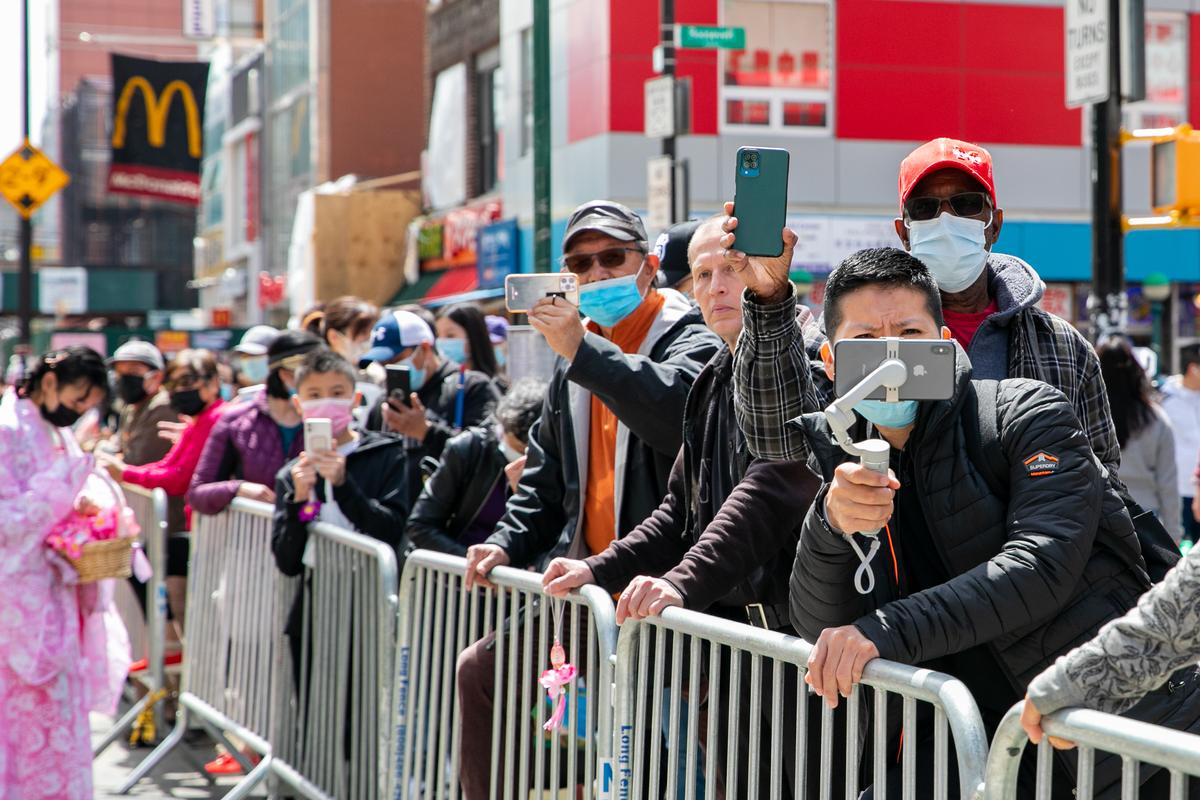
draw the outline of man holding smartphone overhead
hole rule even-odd
[[[998,203],[990,152],[975,144],[941,137],[921,145],[901,162],[899,173],[899,216],[894,223],[901,244],[926,265],[938,286],[946,324],[969,357],[976,377],[997,380],[1014,376],[1042,380],[1063,392],[1087,433],[1091,446],[1108,470],[1115,474],[1121,458],[1097,356],[1088,341],[1068,322],[1037,307],[1046,287],[1033,268],[1019,258],[994,252],[1005,216]],[[748,346],[738,351],[739,419],[755,456],[780,459],[802,458],[807,449],[801,433],[782,424],[802,412],[793,378],[777,370],[757,349],[759,321],[768,321],[779,310],[776,301],[789,302],[786,293],[776,298],[749,297],[746,305]]]
[[[688,391],[704,364],[716,353],[722,342],[706,328],[700,311],[676,290],[654,287],[658,261],[651,253],[641,218],[624,206],[611,201],[592,201],[577,208],[570,216],[564,236],[563,270],[576,274],[580,288],[580,308],[559,297],[544,297],[529,311],[529,320],[559,356],[539,421],[531,428],[525,470],[494,534],[485,543],[468,549],[466,584],[485,583],[494,566],[542,567],[555,556],[582,557],[599,553],[651,515],[667,492],[668,477],[682,442],[682,422]],[[491,742],[495,664],[494,635],[465,649],[458,661],[458,687],[463,718],[461,782],[466,798],[489,798]]]

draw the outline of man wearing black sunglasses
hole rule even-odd
[[[976,378],[997,379],[1020,377],[1039,379],[1061,390],[1070,400],[1099,458],[1115,475],[1120,455],[1097,357],[1088,341],[1068,322],[1037,307],[1046,287],[1032,266],[1016,257],[992,252],[1003,225],[1003,210],[997,205],[991,155],[983,147],[959,140],[940,138],[921,145],[902,161],[899,174],[900,217],[895,220],[896,231],[905,248],[927,265],[940,289],[946,325],[969,355]]]
[[[578,276],[581,303],[578,308],[561,297],[542,298],[529,313],[530,322],[559,356],[539,421],[531,428],[525,469],[497,527],[487,542],[468,548],[465,584],[484,583],[494,566],[543,567],[555,556],[581,558],[603,552],[610,543],[625,536],[655,511],[668,491],[668,478],[682,443],[685,402],[696,376],[723,343],[706,327],[701,311],[677,290],[654,287],[659,258],[650,252],[641,218],[625,206],[609,201],[594,201],[578,207],[568,220],[561,268]],[[458,661],[458,684],[463,717],[461,784],[467,800],[492,796],[489,783],[495,664],[494,635],[464,650]]]

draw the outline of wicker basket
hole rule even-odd
[[[68,559],[79,575],[79,583],[87,583],[109,578],[126,578],[132,575],[132,548],[136,537],[118,537],[118,538],[88,542],[82,546],[80,559]]]

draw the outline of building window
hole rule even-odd
[[[533,142],[533,63],[532,28],[524,28],[520,34],[521,61],[520,80],[520,110],[521,118],[520,155],[525,156],[531,151]]]
[[[1146,100],[1123,106],[1124,127],[1128,129],[1172,127],[1187,121],[1188,103],[1188,35],[1186,14],[1173,12],[1146,12],[1145,32]]]
[[[502,151],[502,73],[499,61],[499,52],[497,48],[492,48],[476,56],[476,133],[477,163],[476,196],[492,191],[499,180]]]
[[[832,32],[830,3],[807,0],[724,0],[723,24],[745,28],[747,50],[722,51],[722,129],[731,132],[772,131],[827,134],[831,131],[832,114],[831,75]]]

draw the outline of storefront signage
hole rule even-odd
[[[478,283],[480,289],[492,289],[502,287],[506,276],[519,271],[519,241],[520,231],[516,219],[510,219],[487,225],[479,230],[477,250]]]

